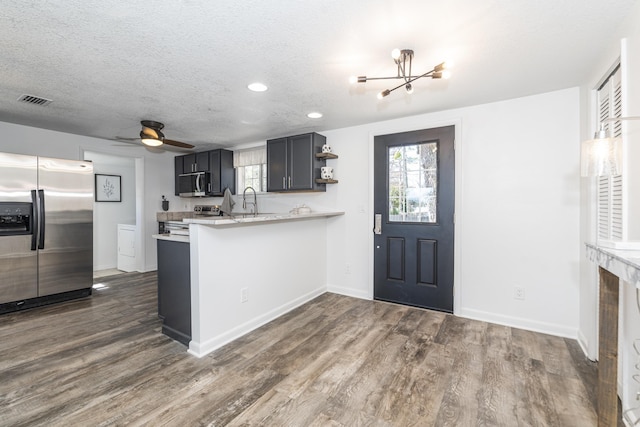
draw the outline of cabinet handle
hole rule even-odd
[[[283,182],[282,183],[283,189],[286,189],[286,179],[283,175],[282,180]]]
[[[210,181],[208,184],[208,193],[211,193],[212,190],[211,189],[212,185]]]
[[[288,179],[288,188],[291,188],[291,176],[289,176]]]

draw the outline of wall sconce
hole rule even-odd
[[[382,99],[397,89],[404,87],[409,94],[413,93],[413,87],[412,83],[416,80],[425,77],[430,77],[433,79],[448,79],[451,74],[448,69],[452,65],[444,62],[437,65],[431,70],[423,74],[416,76],[411,75],[412,60],[414,55],[413,49],[394,49],[391,55],[397,67],[397,76],[383,77],[351,76],[350,83],[364,83],[370,80],[399,79],[404,80],[401,84],[391,89],[387,89],[381,92],[377,95],[378,99]]]
[[[640,117],[615,117],[602,120],[599,125],[599,129],[595,134],[593,139],[582,142],[581,153],[581,176],[585,177],[592,176],[601,176],[618,175],[622,174],[623,165],[622,138],[618,137],[613,137],[605,129],[605,123],[627,120],[640,120]]]

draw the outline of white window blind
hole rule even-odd
[[[266,192],[266,146],[259,147],[234,151],[234,167],[236,170],[236,180],[239,191],[243,191],[247,187],[251,187],[257,192]]]
[[[233,164],[234,168],[245,166],[259,165],[265,163],[266,163],[266,146],[259,147],[241,150],[234,151],[233,156]]]
[[[625,234],[623,217],[624,213],[624,200],[623,195],[624,183],[622,174],[613,176],[599,176],[597,180],[597,232],[598,238],[603,240],[620,241],[624,239]],[[614,117],[622,117],[622,97],[621,74],[619,66],[609,77],[597,92],[598,112],[598,122]],[[605,123],[606,130],[611,130],[613,137],[619,137],[623,134],[621,121]]]

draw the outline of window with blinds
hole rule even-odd
[[[266,144],[265,146],[257,147],[244,150],[238,150],[234,151],[234,168],[236,168],[236,179],[237,187],[241,192],[247,187],[251,187],[257,192],[266,192],[266,184],[267,180],[266,171]]]
[[[624,210],[623,190],[624,183],[622,174],[612,176],[598,176],[597,181],[597,231],[598,239],[616,241],[623,241],[625,229],[623,220]],[[622,92],[620,67],[617,67],[597,92],[598,114],[598,122],[614,117],[622,117]],[[611,131],[613,137],[620,137],[622,133],[622,125],[620,121],[606,123],[606,129]]]

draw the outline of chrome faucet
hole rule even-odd
[[[250,186],[249,186],[244,189],[243,194],[243,209],[247,209],[246,193],[248,189],[249,190],[253,191],[254,201],[248,203],[253,205],[252,208],[252,212],[255,217],[258,213],[256,192],[254,188]]]

